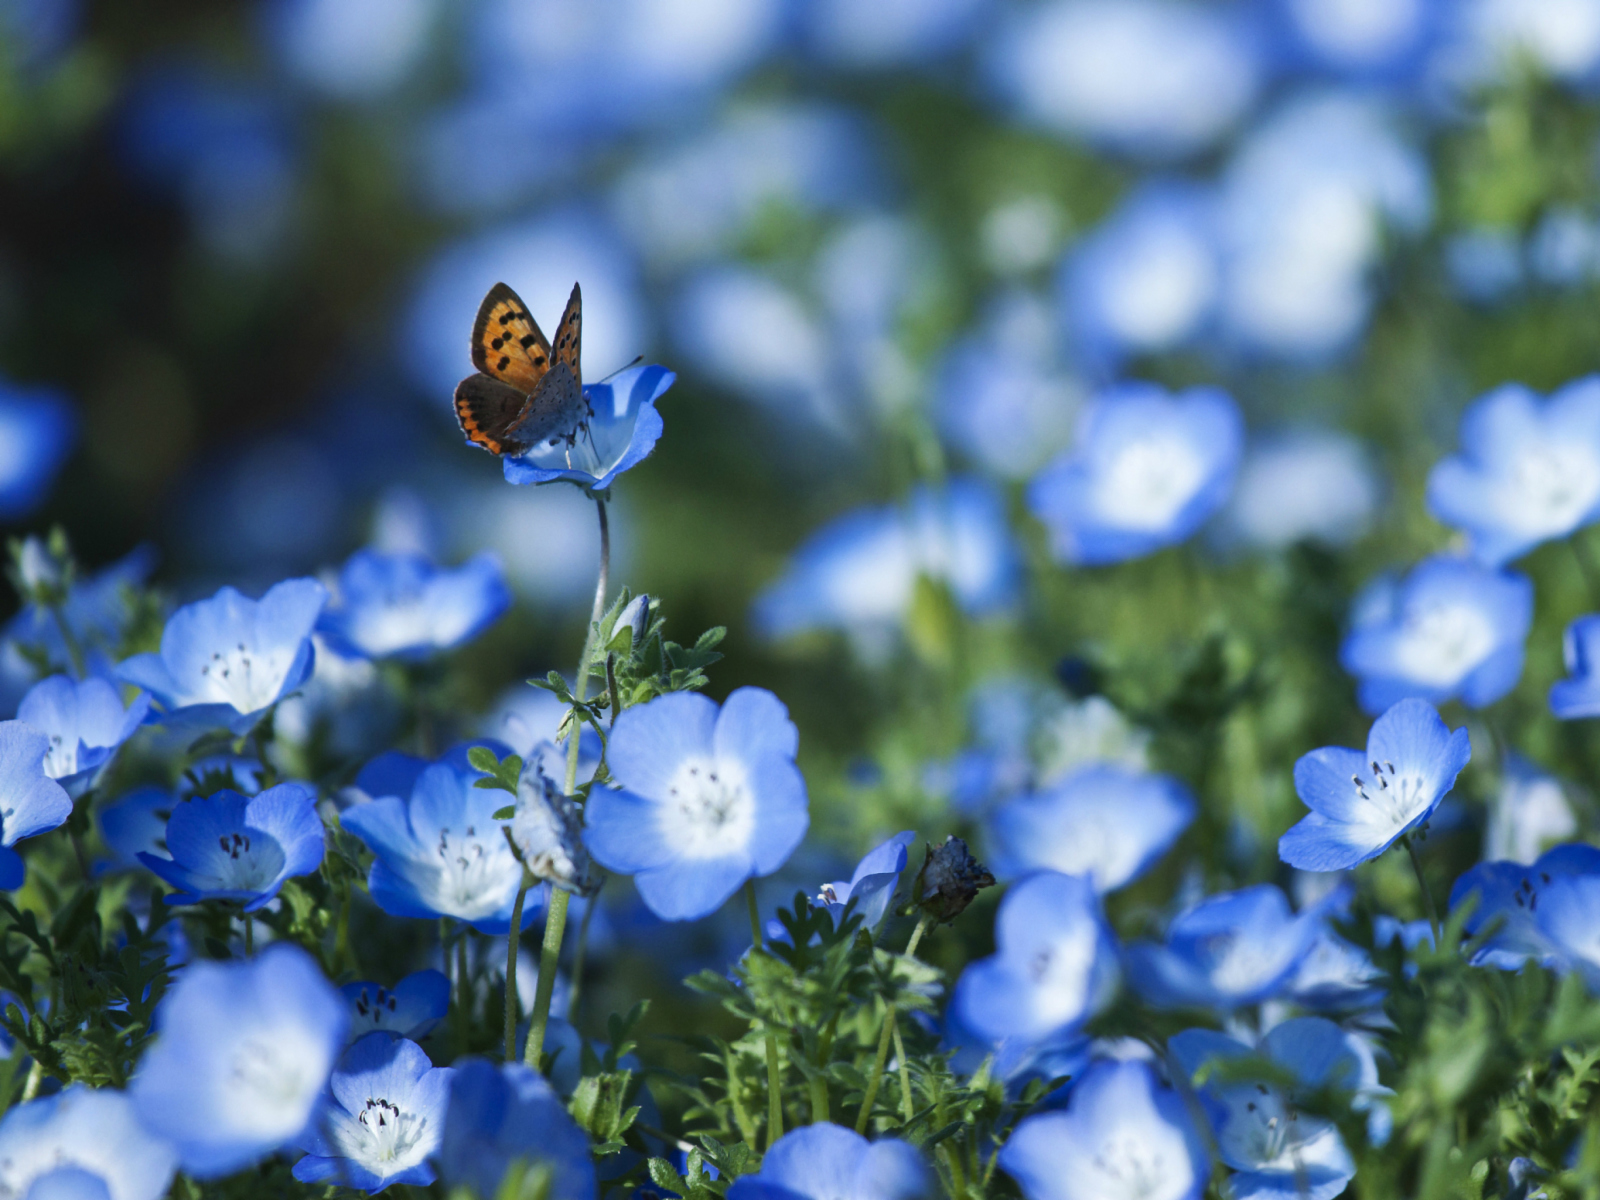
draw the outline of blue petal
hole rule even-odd
[[[640,872],[634,879],[635,886],[651,911],[665,920],[695,920],[709,915],[719,909],[752,874],[752,865],[747,855],[738,854],[716,859],[701,859]]]
[[[747,851],[753,861],[755,874],[765,876],[777,871],[800,844],[809,826],[809,816],[805,781],[792,759],[771,756],[749,764],[747,782],[753,796],[755,807],[755,826]]]
[[[409,797],[418,778],[429,765],[428,760],[398,751],[387,751],[367,763],[355,777],[355,786],[374,798],[386,796]]]
[[[713,736],[713,750],[717,757],[750,763],[766,756],[794,758],[798,749],[798,731],[782,702],[772,692],[756,687],[743,687],[732,692],[723,703],[717,718]]]
[[[644,705],[628,709],[618,716],[610,737],[608,762],[617,785],[640,796],[657,799],[665,797],[672,777],[684,760],[692,756],[711,756],[718,709],[713,701],[698,693],[676,692],[653,699]]]
[[[614,789],[597,787],[591,793],[585,815],[586,825],[583,840],[596,861],[609,870],[624,874],[629,874],[663,867],[673,861],[674,853],[660,828],[663,806],[652,800]]]
[[[18,841],[58,827],[72,814],[72,802],[66,791],[44,773],[43,762],[49,747],[49,739],[44,733],[20,721],[0,721],[0,824],[0,845],[12,846]]]
[[[1377,856],[1390,846],[1399,834],[1375,841],[1364,826],[1330,819],[1313,811],[1281,836],[1278,845],[1280,860],[1301,870],[1320,872],[1346,870]]]
[[[24,861],[16,851],[6,846],[0,846],[0,890],[13,890],[22,886],[25,881],[26,873]]]

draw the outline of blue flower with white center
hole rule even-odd
[[[22,858],[12,848],[18,841],[60,827],[72,813],[73,803],[65,789],[45,772],[44,762],[52,747],[46,734],[21,721],[0,722],[0,889],[10,890],[21,886],[26,875]]]
[[[622,474],[650,455],[663,430],[663,421],[655,403],[675,381],[676,374],[658,365],[628,367],[600,382],[584,386],[583,392],[591,413],[579,426],[572,444],[557,437],[518,456],[503,458],[503,475],[512,484],[541,484],[565,479],[596,492],[603,492]]]
[[[513,599],[497,557],[482,552],[457,568],[442,568],[421,554],[387,553],[364,549],[354,553],[341,570],[335,595],[318,620],[317,628],[337,654],[350,658],[421,660],[471,641],[509,609]]]
[[[1600,518],[1600,376],[1590,376],[1562,387],[1542,403],[1536,393],[1519,384],[1506,384],[1480,398],[1465,412],[1460,426],[1461,452],[1436,464],[1428,480],[1428,508],[1443,523],[1466,531],[1476,558],[1495,568],[1523,555],[1544,541],[1562,538]]]
[[[863,917],[863,928],[874,931],[885,916],[907,862],[908,848],[916,839],[914,831],[904,831],[869,851],[858,863],[849,881],[835,881],[822,885],[817,901],[826,907],[837,924],[842,920],[847,905],[854,901],[854,912]]]
[[[1532,864],[1548,846],[1567,840],[1578,833],[1578,821],[1561,783],[1513,751],[1507,751],[1504,758],[1502,776],[1491,806],[1484,837],[1483,857],[1487,861],[1510,861]]]
[[[192,799],[174,806],[164,834],[168,858],[142,851],[137,854],[142,864],[179,891],[165,899],[168,904],[190,904],[208,900],[240,902],[245,912],[255,912],[275,897],[286,879],[312,873],[321,865],[325,849],[324,826],[316,808],[316,789],[303,783],[287,782],[248,798],[228,789],[209,797]]]
[[[72,448],[78,425],[75,410],[65,396],[50,388],[21,387],[0,381],[0,519],[11,523],[32,513],[43,501]]]
[[[1067,1109],[1033,1114],[1022,1120],[999,1152],[999,1165],[1016,1180],[1027,1200],[1199,1200],[1212,1174],[1209,1156],[1181,1095],[1159,1082],[1152,1068],[1143,1061],[1102,1060],[1095,1062],[1074,1086]]]
[[[1108,1003],[1117,987],[1119,975],[1115,939],[1101,911],[1099,899],[1088,880],[1045,870],[1013,885],[1001,902],[995,920],[996,955],[968,965],[958,981],[952,1002],[961,1024],[983,1039],[1037,1043],[1055,1039],[1074,1030]]]
[[[47,1192],[40,1182],[65,1169],[80,1172],[99,1184],[110,1200],[154,1200],[165,1195],[178,1165],[172,1146],[147,1132],[135,1102],[125,1092],[90,1089],[75,1083],[55,1094],[12,1108],[0,1123],[0,1195],[11,1197],[36,1197]]]
[[[184,968],[156,1011],[157,1040],[145,1054],[128,1089],[146,1128],[176,1146],[181,1169],[197,1178],[212,1179],[231,1174],[298,1140],[315,1118],[327,1081],[345,1043],[349,1007],[304,949],[282,942],[270,945],[253,960],[220,963],[197,960]]]
[[[1471,742],[1466,728],[1450,731],[1434,708],[1422,700],[1408,699],[1395,704],[1372,724],[1365,752],[1341,747],[1325,747],[1306,754],[1295,764],[1294,777],[1297,794],[1312,811],[1279,839],[1280,859],[1307,871],[1342,871],[1374,858],[1429,819],[1471,757]]]
[[[118,747],[141,725],[150,709],[149,697],[141,693],[124,709],[117,687],[97,676],[78,681],[60,674],[41,681],[24,696],[16,718],[45,733],[51,744],[44,761],[45,773],[62,784],[72,796],[82,795],[109,762]]]
[[[1463,874],[1452,887],[1449,902],[1452,913],[1470,900],[1474,906],[1463,927],[1468,938],[1494,928],[1472,959],[1473,965],[1485,965],[1517,971],[1530,959],[1551,967],[1562,964],[1566,955],[1547,935],[1538,917],[1550,886],[1565,878],[1600,877],[1600,849],[1581,843],[1553,847],[1530,865],[1505,861],[1480,863]]]
[[[276,584],[257,602],[226,586],[211,598],[184,606],[169,619],[163,632],[160,652],[135,655],[117,667],[119,678],[149,691],[160,708],[160,720],[199,725],[225,725],[237,734],[248,731],[266,710],[304,683],[311,675],[314,657],[311,635],[328,595],[321,584],[311,579],[291,579]]]
[[[1221,265],[1212,194],[1194,185],[1159,182],[1136,188],[1106,221],[1077,244],[1063,263],[1060,285],[1075,349],[1092,359],[1113,366],[1129,354],[1164,352],[1182,345],[1198,335],[1213,313],[1221,283]]]
[[[374,1194],[393,1184],[429,1185],[436,1178],[429,1160],[439,1148],[454,1070],[434,1067],[425,1052],[412,1041],[373,1031],[349,1046],[333,1073],[321,1112],[295,1142],[306,1154],[293,1167],[294,1178],[307,1183],[334,1182]]]
[[[597,1176],[586,1136],[570,1117],[558,1093],[541,1077],[519,1061],[498,1067],[478,1058],[457,1061],[438,1159],[440,1177],[448,1187],[469,1186],[480,1196],[495,1196],[512,1163],[521,1159],[528,1167],[549,1171],[548,1200],[595,1200]]]
[[[1295,915],[1281,889],[1267,884],[1208,897],[1172,920],[1164,946],[1142,941],[1127,947],[1125,959],[1130,980],[1147,1001],[1160,1009],[1201,1008],[1224,1011],[1274,998],[1286,990],[1322,932],[1326,913],[1346,900],[1338,891]]]
[[[932,1194],[932,1177],[918,1152],[906,1142],[888,1137],[873,1143],[849,1129],[824,1121],[787,1132],[766,1151],[759,1172],[737,1178],[728,1191],[729,1200],[909,1200]]]
[[[1013,878],[1034,870],[1045,869],[1087,878],[1098,893],[1110,892],[1139,877],[1173,844],[1194,819],[1196,806],[1186,787],[1170,776],[1133,771],[1120,766],[1095,764],[1079,769],[1040,791],[1023,794],[1002,803],[987,817],[990,867],[1002,878]]]
[[[1076,447],[1044,468],[1028,487],[1028,506],[1049,530],[1052,549],[1058,558],[1076,565],[1101,565],[1139,557],[1189,538],[1227,499],[1243,447],[1244,424],[1232,399],[1217,388],[1193,388],[1174,396],[1154,383],[1123,383],[1101,392],[1081,416]]]
[[[746,880],[775,873],[801,842],[809,823],[806,783],[795,763],[799,735],[783,704],[768,690],[746,687],[733,691],[721,708],[702,694],[671,693],[620,714],[609,738],[608,763],[617,788],[594,789],[586,810],[588,846],[594,858],[609,870],[632,875],[640,896],[655,914],[667,920],[692,920],[714,913]]]
[[[448,1010],[451,986],[448,977],[432,968],[415,972],[403,978],[392,989],[366,981],[347,983],[339,989],[351,1007],[350,1038],[354,1041],[373,1031],[381,1031],[416,1041],[427,1035],[444,1017]]]
[[[1341,665],[1358,679],[1358,700],[1367,713],[1377,715],[1406,697],[1417,697],[1436,704],[1457,698],[1474,709],[1490,705],[1514,688],[1522,672],[1525,640],[1533,618],[1533,588],[1526,576],[1486,568],[1464,559],[1441,555],[1421,561],[1401,581],[1382,576],[1361,592],[1354,604],[1351,629],[1340,647]]]
[[[1215,1130],[1219,1156],[1234,1173],[1229,1182],[1232,1195],[1269,1200],[1330,1200],[1342,1193],[1355,1174],[1355,1165],[1332,1119],[1300,1111],[1306,1097],[1327,1088],[1350,1095],[1353,1106],[1373,1109],[1373,1097],[1381,1091],[1371,1049],[1359,1037],[1320,1017],[1290,1019],[1273,1027],[1255,1047],[1209,1029],[1187,1029],[1169,1040],[1170,1053],[1186,1074],[1193,1076],[1209,1065],[1259,1056],[1295,1081],[1290,1087],[1270,1073],[1258,1080],[1200,1081],[1197,1086]]]
[[[1600,716],[1600,614],[1591,614],[1578,618],[1569,624],[1564,635],[1563,652],[1568,678],[1553,683],[1549,693],[1549,707],[1558,719],[1569,720]]]
[[[164,851],[167,824],[179,800],[164,787],[151,786],[136,789],[97,811],[103,840],[112,852],[112,859],[100,865],[102,870],[124,870],[143,869],[143,863],[139,856],[141,852],[158,854]]]
[[[523,872],[493,815],[505,803],[504,793],[473,786],[483,775],[467,762],[467,746],[459,746],[411,777],[409,770],[395,775],[394,785],[410,784],[404,795],[388,793],[343,811],[341,827],[361,839],[376,856],[368,877],[368,890],[379,907],[392,915],[431,919],[450,916],[488,934],[507,934]],[[541,906],[531,902],[524,907],[523,929],[536,918]],[[501,757],[509,751],[497,742],[487,744]]]
[[[1380,485],[1363,444],[1347,434],[1331,430],[1300,429],[1265,438],[1250,448],[1241,467],[1235,491],[1225,513],[1224,532],[1227,539],[1267,550],[1282,550],[1298,542],[1309,541],[1336,548],[1358,539],[1370,526],[1380,501]]]

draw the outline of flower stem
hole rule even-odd
[[[515,1035],[520,1006],[517,988],[517,975],[519,939],[526,896],[530,885],[535,882],[524,867],[514,904],[508,936],[508,954],[505,975],[504,1030],[504,1058],[507,1063],[515,1060]]]
[[[600,891],[604,885],[605,876],[602,872],[600,883],[586,899],[583,916],[581,920],[573,960],[568,1002],[569,1012],[576,1014],[578,1006],[590,927],[599,898]]]
[[[1434,900],[1425,878],[1421,862],[1412,837],[1408,834],[1401,839],[1408,851],[1423,899],[1426,912],[1433,935],[1435,949],[1442,947],[1442,936],[1441,927]]]
[[[565,890],[553,887],[547,913],[535,999],[524,1060],[536,1070],[540,1069],[545,1034],[570,897]],[[600,533],[600,564],[595,595],[576,675],[574,697],[581,702],[586,698],[596,625],[604,615],[609,581],[610,535],[605,498],[595,495]],[[571,797],[576,791],[581,725],[573,712],[569,726],[564,794]]]
[[[781,1089],[781,1081],[776,1034],[770,1023],[764,1023],[769,1095],[769,1126],[766,1146],[768,1150],[783,1135],[783,1111]],[[764,943],[753,880],[747,880],[745,887],[752,932],[754,950],[762,950]]]
[[[253,956],[253,916],[247,912],[243,917],[244,927],[244,951],[247,958]]]
[[[81,680],[87,677],[86,660],[81,645],[74,634],[66,617],[63,604],[54,604],[50,609],[61,633],[75,676]]]
[[[909,1121],[912,1115],[911,1110],[909,1073],[897,1025],[897,1012],[895,1002],[888,1002],[872,1071],[855,1127],[857,1134],[864,1134],[882,1081],[891,1037],[896,1043],[903,1094],[903,1108]],[[931,919],[924,914],[919,920],[909,940],[904,955],[913,957]]]

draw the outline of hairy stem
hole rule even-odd
[[[765,1023],[765,1049],[767,1062],[769,1105],[769,1125],[766,1145],[768,1150],[783,1135],[783,1111],[781,1089],[781,1082],[776,1033],[769,1023]],[[747,880],[745,888],[752,931],[754,951],[762,951],[764,943],[753,880]]]
[[[1432,930],[1435,948],[1439,948],[1442,944],[1441,927],[1434,900],[1426,880],[1421,862],[1412,837],[1408,834],[1401,839],[1408,851],[1423,899],[1426,913]]]

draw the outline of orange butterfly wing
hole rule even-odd
[[[532,393],[550,367],[552,359],[551,346],[519,296],[504,283],[496,283],[482,302],[472,331],[471,354],[473,363],[482,372],[506,383],[526,394]]]
[[[581,349],[582,303],[580,287],[575,283],[557,329],[553,349],[555,362],[567,364],[581,389],[580,353]]]

